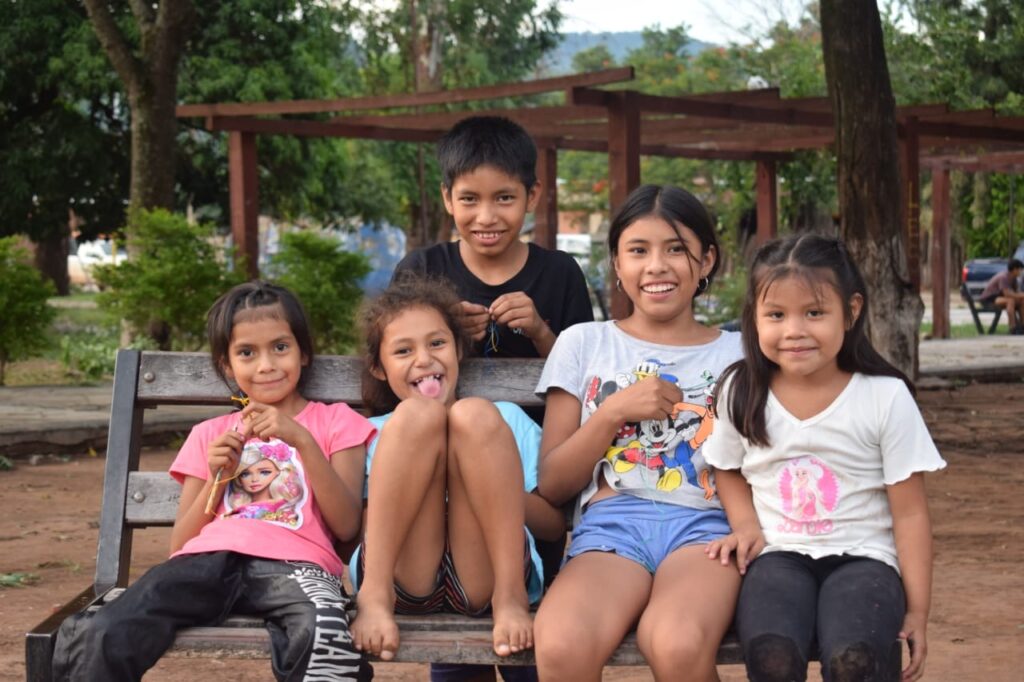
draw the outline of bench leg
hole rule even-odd
[[[968,306],[977,330],[979,335],[983,335],[985,331],[981,321],[974,305],[972,301],[968,300]]]
[[[1002,308],[997,308],[994,315],[993,320],[990,327],[989,326],[988,334],[994,334],[998,326],[1003,310]],[[1012,326],[1012,321],[1010,323]]]
[[[52,671],[51,664],[55,640],[55,633],[44,634],[38,633],[30,633],[26,638],[26,682],[52,682]]]

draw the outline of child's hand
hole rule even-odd
[[[926,631],[927,617],[913,612],[908,612],[905,616],[902,628],[898,637],[907,641],[910,654],[910,660],[906,668],[902,671],[901,680],[909,682],[921,678],[924,670],[924,664],[927,653]]]
[[[227,431],[217,438],[209,445],[207,455],[211,479],[215,478],[218,472],[222,471],[230,475],[235,471],[243,446],[249,434],[249,428],[243,421],[242,431],[234,430]]]
[[[532,299],[523,292],[511,292],[498,297],[491,305],[489,311],[490,316],[498,323],[506,326],[513,330],[521,330],[528,338],[535,339],[540,338],[545,332],[550,331],[548,326],[538,313]]]
[[[730,554],[734,553],[740,574],[744,576],[751,561],[759,555],[764,548],[766,544],[763,534],[760,528],[753,525],[739,527],[727,536],[713,541],[706,546],[705,552],[710,559],[715,559],[720,556],[722,566],[729,564]]]
[[[673,413],[676,404],[682,400],[681,390],[674,384],[654,376],[650,376],[636,382],[624,389],[614,393],[605,400],[602,406],[611,406],[619,412],[619,420],[623,422],[636,422],[649,419],[665,419]]]
[[[484,338],[489,323],[491,318],[488,310],[485,306],[465,301],[461,301],[457,312],[462,326],[465,332],[470,336],[473,341],[479,341]]]
[[[241,417],[251,435],[267,441],[275,437],[300,450],[305,439],[312,439],[309,431],[293,419],[281,412],[275,407],[252,401],[241,413]]]

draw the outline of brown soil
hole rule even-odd
[[[1024,422],[1024,384],[990,384],[921,392],[920,403],[933,435],[950,467],[928,478],[936,546],[933,603],[926,679],[996,681],[1019,679],[1024,666]],[[0,589],[0,679],[24,679],[24,633],[92,580],[102,480],[102,459],[82,457],[67,462],[47,461],[35,466],[21,460],[13,472],[0,472],[0,489],[6,513],[0,515],[0,573],[33,573],[36,581],[27,587]],[[241,680],[272,679],[266,661],[164,659],[146,679],[179,682],[196,679]],[[146,531],[136,538],[134,564],[140,570],[164,559],[168,540],[167,529]],[[425,665],[377,665],[377,680],[426,680]],[[635,682],[653,679],[645,668],[609,669],[605,679]],[[165,470],[173,455],[167,450],[147,452],[143,457],[146,469]],[[742,667],[732,666],[720,668],[723,680],[744,680]]]

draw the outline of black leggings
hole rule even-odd
[[[905,612],[905,596],[901,579],[894,569],[880,561],[846,555],[814,559],[798,553],[777,551],[764,553],[752,563],[743,581],[737,607],[736,626],[743,650],[748,676],[753,682],[802,681],[806,679],[808,661],[812,653],[819,652],[825,682],[880,681],[898,680],[901,663],[901,648],[897,639]]]

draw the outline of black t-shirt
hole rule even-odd
[[[504,293],[521,291],[531,298],[539,314],[556,336],[575,323],[593,321],[593,313],[584,275],[573,257],[561,251],[545,249],[530,242],[527,260],[522,269],[509,280],[499,285],[489,285],[479,279],[467,268],[460,255],[458,242],[447,242],[420,249],[408,254],[396,267],[395,276],[402,271],[409,270],[425,274],[446,276],[453,284],[462,300],[487,306]],[[490,357],[514,357],[537,358],[539,355],[532,341],[524,335],[515,333],[503,324],[495,327],[493,338],[486,336],[482,342],[475,344],[476,353]]]

